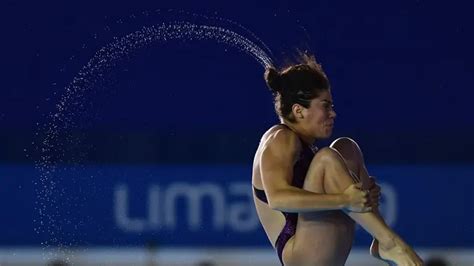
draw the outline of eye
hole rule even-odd
[[[325,103],[323,107],[327,110],[329,111],[334,109],[334,105],[333,104]]]

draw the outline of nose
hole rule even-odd
[[[336,118],[337,115],[335,111],[333,110],[331,110],[330,113],[330,118]]]

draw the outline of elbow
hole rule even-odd
[[[268,205],[271,209],[281,211],[283,210],[285,206],[284,207],[285,202],[284,197],[283,197],[277,193],[274,193],[274,194],[268,197]]]

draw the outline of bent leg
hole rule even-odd
[[[348,186],[352,184],[353,180],[345,161],[338,151],[330,148],[324,150],[324,153],[322,157],[326,166],[324,176],[324,185],[326,193],[342,193]],[[382,241],[389,241],[388,232],[386,231],[391,231],[380,218],[373,213],[370,212],[366,213],[362,213],[348,212],[347,214],[373,236]]]
[[[344,231],[347,226],[341,226],[341,218],[330,214],[325,216],[324,213],[337,213],[347,218],[341,211],[321,212],[299,214],[298,224],[295,236],[288,242],[283,251],[283,258],[286,265],[343,265],[349,252],[352,240],[352,232]],[[316,154],[307,173],[304,189],[318,193],[341,193],[348,187],[355,182],[344,160],[338,152],[331,148],[323,148]],[[407,251],[409,247],[375,214],[371,212],[362,213],[348,212],[349,217],[358,223],[368,232],[377,239],[387,252],[381,254],[384,259],[392,260],[399,263],[410,262],[416,259]],[[340,251],[337,247],[345,247],[348,242],[349,249]]]
[[[363,213],[348,213],[349,216],[360,224],[367,231],[374,237],[370,250],[372,255],[381,259],[381,254],[385,259],[397,261],[401,263],[405,262],[412,266],[421,261],[414,251],[393,232],[385,222],[383,218],[380,214],[378,208],[373,208],[372,212],[376,217]],[[360,148],[356,142],[349,138],[340,138],[331,143],[331,149],[332,148],[338,151],[349,170],[357,176],[363,184],[363,189],[369,189],[368,185],[370,177],[364,162],[363,155]],[[379,251],[377,239],[382,242],[383,248],[379,254]],[[384,239],[380,239],[376,236],[382,234],[388,237]]]
[[[338,151],[343,158],[346,164],[350,171],[360,179],[363,185],[363,189],[369,189],[369,181],[370,177],[367,169],[365,165],[363,154],[359,146],[352,138],[342,137],[337,139],[331,143],[330,147]],[[374,238],[370,247],[370,254],[375,257],[380,258],[378,247],[378,241]],[[386,224],[385,220],[383,218],[380,214],[379,210],[377,205],[377,207],[373,207],[372,211]]]

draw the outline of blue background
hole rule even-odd
[[[201,1],[192,2],[176,1],[128,4],[107,2],[93,3],[4,1],[1,5],[2,41],[0,45],[2,62],[2,86],[0,90],[0,167],[1,206],[9,218],[0,220],[0,245],[32,246],[50,238],[49,234],[33,233],[38,226],[37,193],[42,193],[40,171],[33,169],[33,161],[40,159],[44,129],[66,87],[99,49],[121,36],[147,26],[175,20],[184,20],[202,24],[216,24],[234,30],[256,42],[250,34],[234,24],[166,10],[170,8],[230,19],[249,29],[271,48],[275,62],[282,66],[298,49],[309,49],[315,53],[330,78],[338,117],[333,137],[351,136],[361,144],[368,165],[382,181],[392,184],[398,192],[399,215],[395,228],[412,244],[425,246],[473,247],[474,241],[473,222],[474,128],[472,117],[473,59],[472,4],[464,0],[448,4],[443,1],[402,1],[397,3],[308,1],[297,5],[288,1],[231,2]],[[87,169],[84,175],[50,176],[59,184],[57,200],[65,202],[58,212],[61,221],[73,221],[82,225],[79,229],[65,226],[57,230],[62,242],[83,245],[139,245],[152,239],[165,245],[234,245],[239,246],[268,245],[262,231],[245,238],[231,230],[212,234],[205,243],[199,243],[199,233],[193,237],[174,232],[160,232],[174,235],[162,239],[152,232],[135,235],[114,231],[111,206],[103,203],[111,198],[113,184],[122,180],[111,173],[123,167],[134,167],[146,172],[146,180],[124,178],[130,186],[146,186],[145,182],[170,184],[182,178],[175,170],[184,168],[196,173],[195,182],[216,182],[225,187],[227,179],[220,179],[220,170],[226,171],[229,164],[240,170],[231,180],[250,182],[250,165],[261,134],[276,121],[271,96],[263,80],[264,69],[253,58],[231,47],[211,41],[188,41],[156,44],[141,49],[106,73],[110,83],[87,92],[81,99],[86,107],[79,113],[68,114],[78,125],[74,127],[61,129],[56,145],[64,144],[66,151],[57,155],[59,163],[75,162]],[[95,205],[104,207],[103,211],[81,207],[81,215],[69,214],[71,206]],[[154,171],[165,171],[174,178],[155,177]],[[125,177],[136,175],[136,169],[122,172]],[[360,233],[357,245],[369,240]]]
[[[36,171],[31,167],[16,165],[0,167],[4,175],[2,196],[9,199],[3,211],[10,214],[2,218],[2,245],[38,245],[42,243],[87,246],[140,246],[147,243],[156,243],[163,246],[178,247],[240,247],[257,246],[268,247],[269,243],[254,213],[250,185],[247,181],[251,172],[251,165],[135,165],[117,166],[91,165],[79,167],[64,167],[55,175],[60,197],[48,197],[46,203],[47,217],[58,217],[54,223],[43,226],[34,221],[39,219],[35,204],[34,185],[30,182]],[[376,165],[369,168],[371,172],[383,177],[380,183],[384,192],[381,201],[381,210],[387,221],[407,242],[418,247],[434,248],[439,247],[464,248],[473,246],[473,217],[469,210],[473,210],[472,182],[468,178],[474,171],[474,166],[452,165],[448,166],[424,165]],[[227,210],[223,214],[225,222],[222,227],[216,226],[214,216],[220,214],[216,209],[216,203],[208,193],[198,198],[201,217],[198,229],[194,231],[190,225],[190,202],[184,194],[176,198],[174,210],[177,215],[174,229],[163,223],[166,193],[178,184],[195,187],[211,184],[219,188]],[[118,221],[117,197],[114,191],[121,186],[126,186],[128,207],[125,212],[128,218],[141,220],[145,225],[132,231]],[[249,229],[241,231],[230,222],[231,208],[237,204],[247,206],[238,218],[247,221],[254,215],[255,223]],[[159,213],[161,224],[157,226],[150,226],[150,190],[152,186],[160,186],[160,195],[155,210]],[[359,227],[356,237],[356,245],[367,246],[372,238]],[[229,189],[236,183],[248,186],[248,194],[236,193]],[[52,234],[60,241],[51,241]],[[450,178],[446,181],[446,173],[451,174]],[[39,229],[40,234],[34,231],[35,227]],[[388,215],[390,207],[393,211]]]

